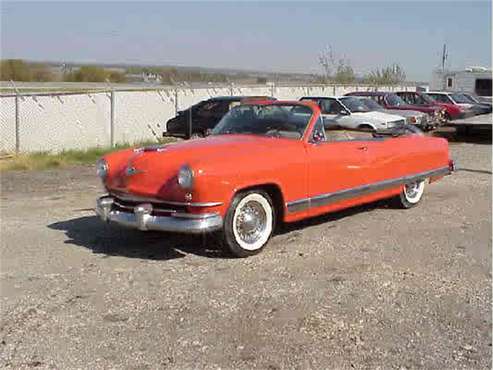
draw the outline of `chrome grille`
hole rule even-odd
[[[187,207],[183,206],[167,204],[151,202],[146,202],[152,205],[152,214],[165,214],[180,213],[187,212]],[[118,209],[124,212],[133,212],[135,207],[138,205],[143,204],[143,202],[141,202],[126,200],[116,197],[114,197],[114,206]]]
[[[406,124],[406,120],[404,119],[400,120],[398,120],[392,121],[388,123],[389,127],[393,127],[404,126]]]

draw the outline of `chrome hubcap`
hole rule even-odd
[[[262,205],[255,201],[250,201],[244,205],[240,210],[237,218],[236,227],[238,234],[243,241],[250,244],[255,243],[262,235],[266,228],[267,220],[267,216]]]
[[[411,198],[413,198],[418,194],[420,186],[420,183],[418,182],[414,182],[416,183],[413,183],[405,185],[405,191],[407,196]]]

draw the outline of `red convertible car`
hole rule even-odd
[[[336,128],[325,131],[318,106],[311,102],[287,101],[257,101],[237,106],[227,113],[207,138],[165,145],[118,151],[107,155],[98,162],[97,171],[108,193],[97,200],[96,212],[105,221],[136,229],[190,233],[219,232],[225,245],[234,256],[244,257],[258,253],[267,243],[278,223],[291,222],[384,198],[393,198],[402,208],[410,208],[421,200],[427,181],[432,182],[452,172],[454,163],[449,159],[448,144],[445,139],[422,136],[404,130],[378,133],[341,130]]]

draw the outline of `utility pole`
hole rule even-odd
[[[447,45],[445,44],[443,45],[442,58],[442,73],[445,69],[445,64],[448,57],[447,49]]]

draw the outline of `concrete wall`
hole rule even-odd
[[[323,96],[340,95],[353,91],[372,90],[377,89],[370,86],[231,86],[194,89],[167,89],[147,91],[115,91],[113,100],[110,92],[71,94],[58,94],[22,95],[18,97],[18,111],[19,133],[16,137],[16,119],[15,96],[0,96],[0,152],[15,152],[17,139],[20,152],[51,151],[60,151],[70,149],[85,149],[98,146],[109,146],[111,142],[111,130],[113,129],[114,144],[123,143],[135,143],[155,139],[162,136],[166,121],[175,115],[176,110],[185,109],[191,105],[214,96],[241,95],[273,95],[279,99],[296,100],[305,95],[319,95]],[[382,91],[403,90],[414,90],[416,87],[403,86],[399,87],[378,87]],[[114,115],[112,126],[111,117],[112,103]]]

